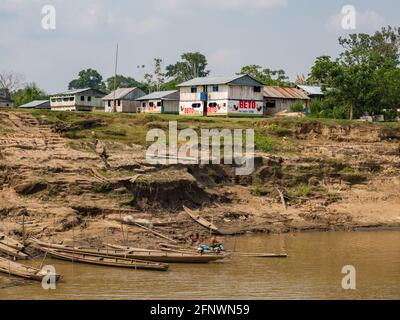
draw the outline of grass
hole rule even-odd
[[[145,141],[148,130],[158,128],[168,131],[168,121],[177,121],[179,130],[189,128],[193,129],[200,134],[201,129],[255,129],[255,149],[263,152],[280,152],[294,151],[300,140],[296,139],[295,131],[299,126],[311,124],[320,124],[328,126],[381,126],[392,129],[400,129],[400,123],[381,123],[373,124],[347,120],[300,118],[246,118],[196,117],[173,115],[124,114],[118,113],[108,113],[98,112],[94,113],[78,112],[69,112],[42,110],[21,111],[17,112],[29,112],[43,123],[55,126],[69,126],[74,127],[63,131],[64,136],[82,142],[92,142],[96,139],[132,144],[138,144],[146,147],[153,143]],[[91,120],[97,120],[88,128],[80,128],[80,125]]]

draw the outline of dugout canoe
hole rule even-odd
[[[73,252],[69,252],[53,249],[41,247],[39,248],[49,256],[56,259],[74,262],[90,264],[102,266],[113,267],[136,269],[150,270],[157,271],[167,271],[169,267],[169,264],[148,261],[144,261],[133,259],[118,257],[107,256],[99,255],[92,253],[84,253],[75,251]]]
[[[20,251],[24,249],[24,245],[16,240],[8,236],[1,232],[0,233],[0,243],[12,248],[16,250]]]
[[[164,263],[208,263],[226,258],[229,255],[224,253],[209,255],[202,255],[198,253],[190,253],[168,252],[154,250],[138,251],[133,248],[116,249],[75,247],[70,246],[51,244],[42,242],[36,240],[37,245],[43,248],[47,248],[62,252],[68,253],[89,254],[104,257],[123,258]],[[145,250],[144,248],[139,250]]]
[[[220,234],[218,227],[217,227],[212,223],[201,217],[199,213],[186,207],[187,206],[183,206],[184,209],[187,214],[195,221],[199,224],[215,233]]]
[[[31,280],[42,281],[44,277],[50,275],[46,272],[36,268],[24,265],[4,258],[0,257],[0,272],[14,276],[23,278]],[[60,278],[60,275],[56,274],[55,277],[57,282]]]

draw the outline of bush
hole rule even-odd
[[[289,106],[289,110],[292,112],[304,112],[305,108],[304,103],[300,101],[297,101],[293,103]]]
[[[323,105],[321,100],[319,99],[312,99],[310,103],[310,107],[309,107],[311,116],[312,115],[319,115],[322,110]]]

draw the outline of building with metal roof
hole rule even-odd
[[[137,100],[141,102],[141,112],[145,113],[174,114],[179,114],[179,90],[173,90],[171,91],[164,91],[154,92],[145,96],[141,97]]]
[[[263,101],[262,86],[264,85],[249,75],[233,75],[235,76],[214,77],[196,78],[185,82],[179,85],[180,91],[180,102],[179,111],[181,115],[196,115],[219,116],[238,116],[255,117],[263,115]]]
[[[137,87],[133,87],[131,88],[119,88],[104,97],[103,96],[104,106],[104,110],[107,112],[116,112],[135,113],[140,112],[140,103],[137,99],[147,94]]]
[[[19,108],[34,109],[50,109],[50,100],[35,100],[28,103],[19,106]]]
[[[265,105],[264,114],[267,115],[273,115],[273,114],[285,111],[290,111],[291,105],[297,102],[303,103],[305,109],[307,108],[310,100],[306,93],[301,90],[297,88],[286,87],[272,86],[266,86],[263,90],[264,101]]]
[[[0,96],[0,108],[12,108],[14,105],[14,103],[12,99],[7,97]]]
[[[102,99],[105,95],[105,93],[97,89],[86,88],[84,89],[77,89],[69,90],[50,96],[50,104],[51,110],[66,111],[104,111],[104,107]]]
[[[322,92],[322,87],[318,86],[296,85],[298,86],[296,87],[306,93],[309,97],[322,97],[325,95],[323,91]]]

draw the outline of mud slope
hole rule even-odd
[[[18,237],[22,235],[22,214],[26,213],[26,227],[28,235],[67,242],[72,240],[93,243],[108,241],[153,245],[162,240],[139,228],[121,225],[118,220],[129,215],[156,230],[178,240],[185,240],[191,232],[199,232],[205,236],[209,233],[193,222],[183,210],[183,205],[202,210],[203,215],[212,221],[228,234],[248,232],[284,232],[310,230],[328,230],[400,226],[400,157],[399,130],[374,129],[316,125],[299,125],[288,129],[284,136],[279,137],[283,148],[270,154],[256,153],[256,170],[252,176],[238,178],[231,167],[222,165],[153,167],[147,164],[143,147],[125,142],[100,140],[94,133],[91,139],[67,139],[64,128],[49,125],[26,112],[0,112],[0,230]],[[86,125],[93,126],[104,125],[101,120]],[[260,121],[257,126],[269,126]],[[282,202],[282,195],[285,200],[286,211]]]

